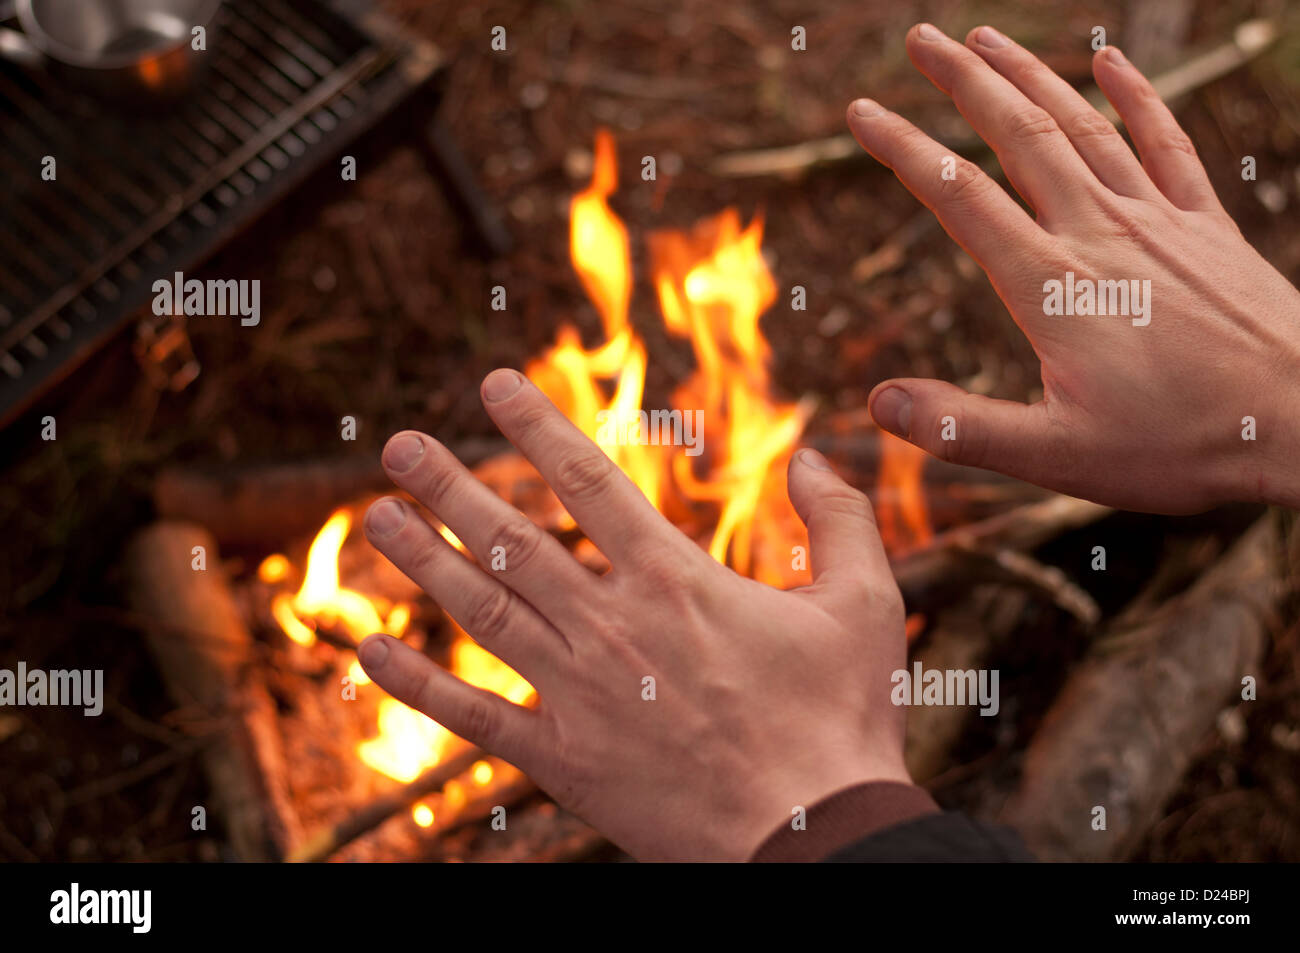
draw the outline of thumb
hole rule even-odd
[[[815,450],[803,449],[793,455],[789,464],[788,487],[790,500],[808,530],[811,567],[815,587],[830,592],[850,591],[858,595],[897,590],[877,528],[871,503],[865,494],[848,484],[833,472],[825,458]]]
[[[950,383],[924,379],[895,379],[878,384],[868,399],[869,412],[880,427],[951,463],[988,469],[1044,486],[1060,482],[1054,476],[1070,472],[1069,455],[1059,425],[1050,418],[1044,402],[1029,405],[971,394]]]

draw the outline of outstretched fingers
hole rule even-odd
[[[966,45],[1034,103],[1046,110],[1099,181],[1117,194],[1140,199],[1157,198],[1159,193],[1137,158],[1111,122],[1096,109],[1068,83],[1049,68],[1036,56],[989,26],[980,26],[967,36]]]
[[[930,138],[906,119],[869,99],[859,99],[850,105],[847,116],[849,128],[862,147],[895,174],[902,184],[934,213],[945,230],[990,274],[1013,270],[1022,262],[1035,257],[1035,249],[1046,236],[1011,196],[978,167]]]
[[[963,44],[950,39],[931,24],[920,24],[907,34],[907,50],[917,68],[948,95],[978,135],[994,150],[1011,184],[1033,208],[1045,226],[1071,218],[1077,209],[1096,195],[1097,180],[1050,113],[1035,102]]]
[[[1115,47],[1105,47],[1094,56],[1093,71],[1098,84],[1125,124],[1141,158],[1143,166],[1158,189],[1176,207],[1190,211],[1223,211],[1193,144],[1151,84]]]
[[[463,556],[406,503],[394,498],[384,498],[372,505],[365,520],[366,535],[374,546],[420,587],[484,647],[503,660],[532,683],[544,689],[561,683],[571,650],[564,636],[501,580]]]

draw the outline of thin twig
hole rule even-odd
[[[416,779],[398,790],[372,801],[333,826],[319,830],[305,839],[302,844],[289,853],[288,862],[306,863],[323,861],[345,845],[371,830],[425,796],[444,787],[448,782],[469,771],[476,762],[486,757],[485,753],[477,747],[469,747],[449,760],[426,771]]]
[[[1280,27],[1269,19],[1255,19],[1241,24],[1234,30],[1233,39],[1155,77],[1151,84],[1165,101],[1176,99],[1229,73],[1258,56],[1280,36]],[[722,177],[744,177],[800,174],[819,164],[843,161],[861,156],[862,152],[852,136],[845,134],[799,143],[789,146],[726,153],[715,158],[709,166],[711,174]],[[1118,116],[1098,88],[1090,86],[1084,96],[1113,123],[1118,123]],[[971,135],[952,144],[958,147],[977,145],[979,141]]]

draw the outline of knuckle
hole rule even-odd
[[[485,593],[474,600],[469,610],[466,621],[470,632],[476,639],[491,640],[500,636],[505,629],[513,611],[516,598],[510,589],[497,585],[492,585]]]
[[[455,467],[436,465],[428,469],[424,481],[424,502],[436,511],[444,509],[460,480],[461,474]]]
[[[823,495],[818,502],[818,509],[825,516],[843,520],[870,521],[874,522],[874,509],[868,497],[860,491],[851,487],[844,487]]]
[[[501,722],[496,708],[486,698],[476,697],[467,702],[462,714],[459,734],[482,747],[491,749],[499,744],[501,733]]]
[[[1179,128],[1175,127],[1159,135],[1157,142],[1157,147],[1159,151],[1174,153],[1186,157],[1194,159],[1198,158],[1195,147],[1188,136]]]
[[[688,588],[691,581],[692,573],[687,567],[688,560],[682,558],[681,553],[666,553],[656,549],[647,551],[637,560],[635,585],[639,588],[646,586],[671,593],[677,593]]]
[[[1024,145],[1036,142],[1045,136],[1060,135],[1061,131],[1052,116],[1039,106],[1012,112],[1004,121],[1004,126],[1007,136],[1013,143]]]
[[[613,463],[600,451],[584,449],[567,455],[560,461],[556,469],[556,490],[574,499],[585,500],[598,496],[606,491],[611,480]]]
[[[1110,141],[1119,137],[1113,125],[1103,116],[1095,110],[1089,109],[1069,115],[1062,123],[1062,130],[1068,138],[1075,141],[1088,140]]]
[[[550,424],[554,411],[548,406],[532,406],[521,411],[515,421],[515,426],[521,441],[535,441],[541,438]]]
[[[409,574],[418,579],[426,579],[436,576],[438,572],[438,565],[445,554],[438,540],[418,545],[411,553],[408,560]]]
[[[433,674],[425,673],[418,678],[408,696],[397,696],[415,710],[422,712],[432,718],[436,717],[434,713],[441,711],[444,707],[444,696],[440,693],[437,678]]]
[[[946,462],[979,467],[983,466],[987,453],[987,432],[978,424],[973,416],[958,412],[950,414],[954,419],[951,436],[946,440],[941,433],[938,440],[934,441],[934,455]]]
[[[1145,245],[1151,242],[1153,232],[1151,224],[1131,208],[1115,203],[1102,201],[1101,206],[1112,237],[1121,241],[1137,245]]]
[[[941,188],[943,196],[948,200],[977,201],[984,195],[989,180],[985,176],[978,166],[966,159],[960,159],[956,165],[954,178],[947,180],[943,180]]]
[[[504,552],[507,570],[517,570],[529,562],[536,554],[539,548],[541,539],[537,528],[529,521],[523,518],[516,517],[507,520],[491,533],[489,541],[488,565],[497,551]]]
[[[901,144],[903,151],[913,158],[920,158],[931,150],[933,140],[918,128],[910,123],[903,123],[893,133],[893,138]]]

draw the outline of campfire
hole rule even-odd
[[[666,330],[691,341],[698,367],[672,394],[672,410],[702,420],[710,435],[702,454],[683,446],[627,438],[625,429],[600,427],[600,419],[636,423],[645,395],[647,348],[630,320],[633,273],[627,230],[606,201],[618,185],[614,138],[603,130],[596,138],[592,181],[571,204],[571,256],[575,270],[601,321],[603,341],[588,349],[574,325],[562,325],[553,346],[525,368],[530,379],[622,468],[659,510],[696,538],[720,562],[770,585],[788,587],[807,584],[806,534],[785,493],[785,468],[812,412],[812,401],[783,402],[775,394],[769,372],[770,351],[758,322],[776,298],[776,285],[762,257],[762,224],[758,218],[743,228],[737,210],[727,209],[688,232],[665,231],[651,237],[651,277]],[[287,639],[304,650],[313,647],[323,633],[332,652],[343,649],[350,683],[378,698],[371,736],[355,744],[355,756],[366,768],[407,785],[469,747],[445,728],[375,689],[347,649],[376,631],[403,638],[412,624],[413,601],[353,588],[340,576],[339,557],[353,524],[353,512],[345,507],[332,514],[311,543],[302,568],[280,552],[269,556],[259,565],[257,577],[271,588],[270,613]],[[524,458],[509,452],[480,463],[476,475],[544,527],[568,539],[579,558],[598,571],[603,560]],[[912,446],[891,438],[880,478],[898,489],[897,504],[881,507],[893,540],[925,541],[930,533],[921,486],[921,458]],[[525,680],[481,648],[448,617],[423,622],[451,633],[447,667],[466,682],[526,704],[535,692]],[[487,798],[520,778],[511,766],[485,759],[410,809],[415,822],[426,829],[455,816],[471,798]],[[449,529],[440,527],[445,539],[465,551]]]
[[[140,534],[128,555],[134,606],[153,621],[151,643],[174,696],[234,720],[234,728],[205,757],[239,854],[270,859],[572,859],[610,850],[600,836],[544,799],[525,776],[370,685],[352,650],[367,635],[383,631],[425,651],[462,679],[524,705],[535,696],[531,685],[479,645],[353,530],[367,503],[388,483],[375,464],[337,461],[248,471],[217,479],[182,471],[162,474],[154,495],[165,520]],[[1024,621],[1048,613],[1084,634],[1097,630],[1106,614],[1088,591],[1031,553],[1072,533],[1098,533],[1110,509],[1042,491],[1003,477],[931,460],[910,444],[876,430],[864,413],[817,413],[812,399],[781,393],[760,321],[780,296],[763,254],[761,216],[745,224],[736,209],[727,208],[689,229],[648,235],[647,277],[666,333],[690,343],[695,365],[656,415],[695,422],[699,443],[643,439],[650,354],[632,318],[634,267],[627,229],[608,204],[618,185],[614,140],[604,131],[596,137],[591,182],[570,203],[570,255],[575,273],[600,320],[599,338],[588,348],[576,324],[561,324],[552,345],[526,364],[527,376],[632,479],[654,506],[722,564],[769,585],[792,588],[809,582],[806,534],[786,495],[785,468],[798,445],[815,445],[858,485],[873,488],[878,523],[909,609],[908,630],[918,667],[962,670],[998,661],[1013,668],[1026,651]],[[1108,625],[1138,648],[1076,663],[1082,650],[1035,662],[1035,678],[1062,686],[1013,722],[1003,743],[1028,747],[1022,777],[960,794],[976,814],[1020,821],[1035,849],[1048,856],[1108,849],[1058,832],[1059,791],[1070,789],[1082,815],[1121,768],[1092,738],[1137,749],[1136,758],[1183,757],[1248,659],[1260,651],[1259,615],[1244,623],[1232,613],[1268,603],[1260,568],[1272,530],[1262,521],[1210,571],[1208,559],[1231,541],[1189,551]],[[588,568],[602,572],[607,564],[527,461],[501,443],[459,445],[449,442],[480,480],[565,543]],[[908,765],[917,781],[937,783],[958,769],[960,741],[972,731],[962,708],[920,707],[908,712]],[[1213,705],[1175,706],[1179,722],[1132,738],[1133,706],[1152,690],[1139,660],[1153,651],[1186,666],[1190,686]],[[190,556],[201,549],[214,560],[218,539],[260,546],[258,559],[233,563],[234,586],[219,572],[192,573]],[[1135,789],[1127,828],[1157,807],[1177,773]],[[323,507],[329,513],[313,536],[302,520]],[[1219,667],[1197,664],[1210,644],[1224,657]],[[485,846],[476,838],[497,822],[503,835]]]

